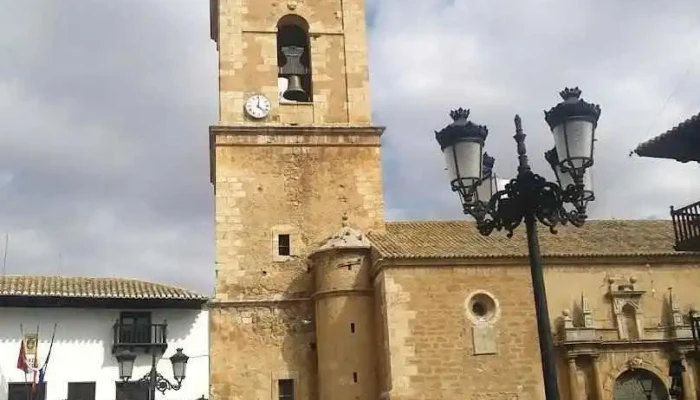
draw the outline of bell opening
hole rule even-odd
[[[277,42],[278,58],[278,78],[286,80],[285,88],[280,87],[280,101],[285,102],[312,102],[312,73],[310,51],[310,42],[308,32],[308,23],[300,17],[293,15],[287,15],[278,22]]]

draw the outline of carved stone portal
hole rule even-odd
[[[621,340],[630,340],[643,339],[644,335],[643,314],[641,299],[645,292],[636,288],[637,279],[631,276],[628,280],[611,278],[608,280],[609,286],[609,295],[612,301],[613,310],[613,314],[615,318],[618,335]]]

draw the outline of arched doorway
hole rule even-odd
[[[625,371],[619,375],[615,382],[614,391],[614,400],[668,400],[669,396],[668,391],[664,383],[656,374],[644,369],[634,369]]]

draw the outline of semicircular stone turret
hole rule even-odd
[[[374,307],[373,286],[370,277],[370,258],[371,242],[361,231],[347,226],[344,218],[343,226],[312,253],[310,261],[313,269],[315,287],[314,300],[315,308],[318,366],[319,398],[326,399],[337,398],[338,393],[345,393],[346,398],[370,399],[376,395],[377,387],[375,368],[374,333]]]

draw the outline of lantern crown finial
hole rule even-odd
[[[489,171],[493,168],[495,163],[495,158],[491,156],[490,156],[485,152],[483,156],[483,162],[484,170],[488,169]]]
[[[470,114],[470,109],[465,109],[460,107],[458,109],[450,111],[450,116],[455,122],[461,119],[466,120],[467,120]]]
[[[544,157],[545,155],[545,159],[553,168],[559,165],[559,159],[556,147],[553,148],[545,152]]]
[[[483,144],[488,135],[488,128],[483,125],[478,125],[468,120],[470,113],[470,109],[458,108],[450,112],[450,116],[454,121],[440,131],[435,132],[436,138],[442,149],[453,145],[458,141],[465,139],[478,141]]]
[[[553,129],[569,119],[574,118],[588,120],[596,126],[601,113],[601,109],[599,105],[589,103],[580,98],[582,91],[577,87],[572,88],[566,88],[559,93],[564,100],[549,110],[544,112],[546,121],[552,130]]]
[[[573,87],[575,88],[566,88],[560,92],[559,93],[559,94],[563,100],[570,100],[568,99],[576,100],[579,98],[582,92],[578,87]]]

